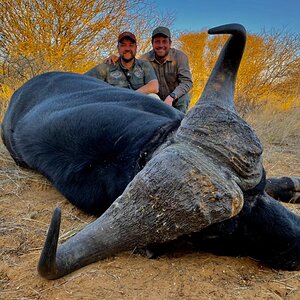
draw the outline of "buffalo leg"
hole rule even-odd
[[[275,199],[278,200],[285,202],[296,203],[300,203],[300,178],[288,177],[272,177],[267,179],[266,185],[265,189],[267,193]]]

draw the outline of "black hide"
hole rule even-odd
[[[183,117],[182,113],[166,105],[161,101],[130,90],[113,87],[100,80],[87,76],[71,73],[52,72],[35,77],[22,86],[13,96],[2,125],[2,134],[4,142],[17,164],[37,170],[49,179],[58,190],[72,203],[84,211],[99,216],[123,191],[157,146],[161,145],[168,134],[173,130],[177,129]]]

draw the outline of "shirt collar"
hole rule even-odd
[[[173,60],[172,49],[171,47],[170,50],[167,56],[167,58],[164,62],[164,63],[168,61],[172,61]],[[150,53],[150,61],[154,61],[160,63],[158,62],[160,61],[156,60],[154,50],[151,50]]]
[[[126,70],[130,70],[128,69],[122,65],[121,60],[120,58],[118,61],[118,63],[121,69]],[[133,69],[135,66],[136,62],[136,58],[134,58],[134,61],[131,69]]]

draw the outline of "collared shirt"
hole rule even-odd
[[[157,80],[154,69],[149,62],[148,62],[137,59],[136,58],[133,67],[129,70],[125,68],[121,65],[120,61],[115,65],[102,63],[96,66],[84,74],[103,80],[112,85],[115,86],[132,89],[136,90],[143,86],[152,80]],[[127,81],[126,76],[128,79]]]
[[[166,60],[162,63],[156,60],[154,51],[152,50],[146,54],[142,55],[141,59],[146,61],[150,61],[154,69],[158,79],[159,83],[159,92],[158,94],[163,101],[170,93],[174,92],[178,98],[188,93],[192,88],[193,84],[187,55],[181,51],[173,48],[171,48],[168,55]]]

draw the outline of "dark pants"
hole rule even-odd
[[[176,104],[175,103],[174,108],[179,109],[177,110],[184,112],[182,113],[186,113],[187,112],[190,100],[190,95],[188,94],[184,94],[186,95],[181,96],[178,100]]]

